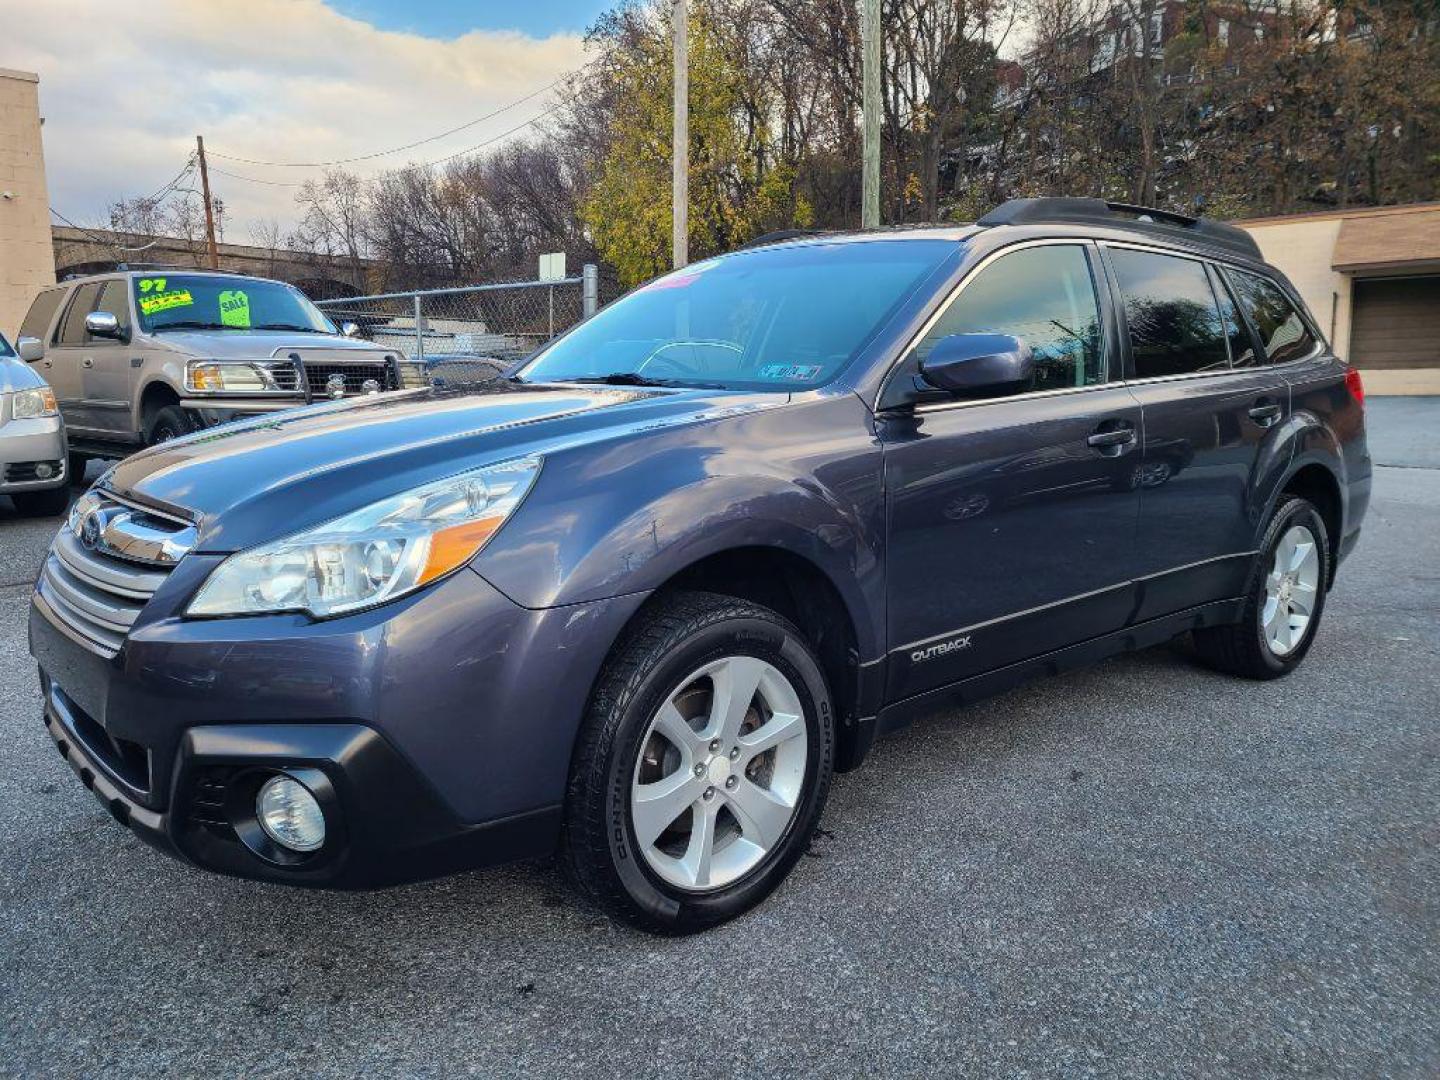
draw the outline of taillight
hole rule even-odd
[[[1347,388],[1357,404],[1363,405],[1365,395],[1363,382],[1359,371],[1353,367],[1348,367],[1346,373],[1345,380]]]

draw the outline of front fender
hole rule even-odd
[[[883,656],[883,526],[880,455],[859,399],[849,396],[800,403],[676,432],[656,432],[601,446],[580,447],[547,457],[538,483],[516,516],[476,560],[474,569],[516,602],[530,609],[575,604],[658,589],[673,576],[706,557],[736,548],[776,548],[807,560],[832,582],[850,612],[862,658]],[[764,457],[749,451],[763,446]]]

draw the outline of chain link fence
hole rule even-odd
[[[601,303],[602,279],[593,263],[584,265],[581,276],[552,281],[529,281],[373,295],[321,301],[316,304],[338,325],[354,323],[361,338],[403,351],[410,359],[424,361],[436,385],[452,385],[487,380],[533,353],[537,348],[597,311]]]

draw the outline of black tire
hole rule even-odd
[[[71,451],[68,456],[68,469],[69,481],[72,485],[84,487],[86,482],[86,474],[90,458],[86,455]]]
[[[1313,504],[1298,496],[1282,494],[1260,544],[1260,553],[1247,583],[1246,602],[1241,621],[1235,624],[1196,630],[1192,635],[1200,658],[1211,667],[1230,674],[1258,680],[1274,679],[1286,675],[1301,663],[1312,645],[1323,614],[1327,588],[1331,578],[1331,548],[1324,520]],[[1305,526],[1318,539],[1319,583],[1310,619],[1301,641],[1283,656],[1273,652],[1263,633],[1263,614],[1266,598],[1266,582],[1276,549],[1285,533],[1296,524]]]
[[[172,404],[163,406],[148,413],[146,419],[144,435],[146,447],[153,446],[190,433],[193,427],[185,410],[177,405]]]
[[[62,486],[53,489],[15,493],[10,496],[18,513],[28,517],[44,517],[57,516],[65,513],[69,506],[70,493],[67,487]]]
[[[775,611],[747,601],[710,593],[686,592],[663,597],[642,614],[617,645],[600,676],[578,738],[571,769],[561,847],[561,864],[580,890],[612,916],[648,931],[670,934],[694,933],[735,917],[762,901],[781,883],[807,848],[823,811],[833,771],[834,721],[830,695],[818,660],[798,629]],[[631,784],[649,723],[667,697],[692,673],[709,662],[728,656],[757,656],[782,673],[799,698],[806,723],[807,759],[794,813],[782,835],[755,867],[731,884],[709,891],[688,891],[667,883],[648,865],[636,842],[630,811]]]

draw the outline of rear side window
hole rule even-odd
[[[100,283],[91,283],[82,286],[77,289],[58,329],[55,343],[61,346],[79,346],[85,343],[84,320],[93,309],[101,287]]]
[[[1307,356],[1318,342],[1288,297],[1273,283],[1259,276],[1242,271],[1230,270],[1228,275],[1234,284],[1241,309],[1258,332],[1264,349],[1266,362],[1273,364],[1284,363]]]
[[[1211,264],[1209,268],[1212,284],[1219,302],[1225,331],[1229,342],[1231,368],[1243,368],[1257,366],[1260,362],[1256,353],[1252,336],[1247,326],[1240,317],[1232,294],[1218,268]]]
[[[1036,366],[1035,391],[1089,385],[1105,381],[1106,371],[1098,304],[1087,255],[1080,245],[1047,245],[1004,254],[970,281],[914,350],[913,356],[922,360],[941,337],[967,333],[1003,333],[1021,339],[1031,348]]]
[[[41,341],[45,341],[51,321],[65,294],[65,290],[60,287],[42,291],[33,302],[20,327],[19,336],[36,338]]]
[[[1109,253],[1123,299],[1136,379],[1228,369],[1229,363],[1226,335],[1215,297],[1203,263],[1192,259],[1112,247]]]

